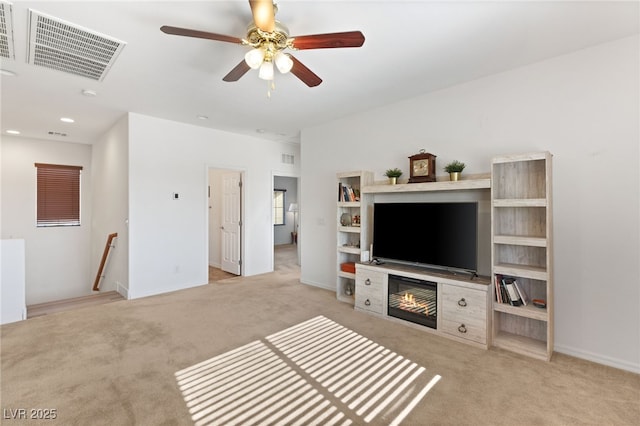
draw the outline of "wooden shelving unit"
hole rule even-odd
[[[494,157],[492,164],[492,216],[492,278],[508,276],[515,278],[527,294],[529,299],[542,299],[546,301],[546,308],[534,307],[531,303],[526,306],[514,306],[497,302],[495,284],[493,290],[492,345],[541,359],[550,360],[553,352],[553,283],[551,155],[548,151],[528,154]]]
[[[403,193],[418,192],[441,191],[471,190],[476,189],[488,189],[491,185],[491,177],[484,175],[480,175],[472,178],[455,181],[442,181],[419,183],[389,185],[391,184],[370,184],[362,188],[362,193],[372,194],[381,193]]]
[[[341,264],[351,262],[355,263],[361,261],[363,251],[368,250],[369,243],[367,210],[370,203],[366,197],[362,197],[362,188],[373,183],[373,173],[366,171],[341,172],[337,174],[337,190],[342,187],[348,187],[359,195],[357,201],[342,201],[339,192],[338,196],[336,221],[337,225],[337,262],[336,295],[339,301],[355,304],[355,273],[347,272],[341,269]],[[351,219],[351,224],[342,225],[341,220],[345,214]],[[360,218],[359,223],[353,223],[356,216]]]

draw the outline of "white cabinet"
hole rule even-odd
[[[0,273],[0,281],[2,284],[0,287],[0,325],[27,319],[25,275],[26,277],[25,262],[25,240],[21,239],[2,239],[0,249],[0,262],[2,266]]]
[[[492,164],[492,249],[493,299],[492,344],[496,346],[541,359],[550,360],[553,350],[553,279],[551,154],[547,152],[495,157]],[[498,300],[499,282],[504,278],[515,279],[530,301],[528,305],[515,306]],[[545,301],[546,308],[536,307],[530,302],[534,299]]]
[[[337,270],[336,295],[339,300],[353,304],[355,303],[355,271],[350,268],[355,267],[355,263],[363,260],[363,252],[367,250],[369,242],[368,233],[367,209],[370,203],[361,197],[361,187],[373,184],[373,173],[365,171],[356,171],[352,172],[337,173],[337,214],[336,218],[337,230]]]

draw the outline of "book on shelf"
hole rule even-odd
[[[498,274],[495,274],[495,300],[499,303],[503,303],[502,294],[501,295],[502,290],[501,283],[502,279],[502,275]]]
[[[521,300],[514,283],[517,281],[513,278],[507,277],[502,280],[504,287],[506,290],[509,302],[512,306],[522,306],[522,300]]]
[[[500,284],[500,288],[501,292],[502,303],[509,304],[510,304],[510,301],[507,290],[506,289],[503,282],[501,280]]]
[[[513,283],[515,287],[518,294],[519,295],[523,305],[525,305],[525,306],[529,304],[529,298],[524,289],[521,283],[520,283],[516,280],[515,279]]]
[[[500,274],[496,274],[495,277],[496,299],[497,303],[511,304],[511,300],[507,289],[505,285],[505,278]]]
[[[340,182],[338,184],[338,202],[355,202],[360,200],[360,193],[359,189],[351,187]]]

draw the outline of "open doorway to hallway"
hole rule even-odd
[[[209,229],[208,233],[209,249],[209,283],[232,277],[242,275],[242,219],[243,211],[242,207],[243,175],[242,171],[211,168],[208,171],[208,197],[207,202]]]
[[[274,227],[273,237],[274,245],[274,270],[279,270],[291,268],[299,268],[299,248],[298,244],[300,237],[298,199],[299,201],[299,186],[297,177],[274,175],[273,180],[274,202]]]

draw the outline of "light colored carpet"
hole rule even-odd
[[[338,424],[347,425],[364,421],[368,423],[378,419],[382,422],[398,426],[402,421],[440,379],[438,375],[429,374],[425,368],[322,316],[318,316],[302,323],[187,368],[175,374],[195,425],[201,426],[213,424],[240,425],[249,423],[264,424]]]
[[[442,377],[405,416],[404,425],[636,425],[640,415],[640,375],[630,373],[558,354],[548,363],[500,350],[481,350],[413,328],[355,311],[351,306],[337,302],[333,292],[300,284],[296,268],[290,267],[283,271],[251,277],[238,277],[188,290],[39,317],[1,327],[1,404],[3,410],[28,409],[56,409],[56,425],[194,425],[193,413],[180,378],[189,369],[254,344],[265,345],[276,354],[285,350],[275,348],[274,336],[320,316],[425,369],[425,378]],[[277,361],[284,362],[319,395],[327,400],[355,424],[366,424],[364,418],[353,410],[323,384],[326,378],[314,378],[306,368],[279,353]],[[387,425],[425,383],[406,388],[408,397],[388,409],[394,409],[392,417],[384,417],[385,410],[367,424]],[[341,359],[336,371],[356,372],[360,357],[356,355]],[[241,420],[242,425],[266,418],[259,411]],[[4,419],[3,424],[26,424],[30,423]],[[299,418],[318,418],[303,410]],[[204,407],[211,407],[215,402],[205,396]],[[30,424],[47,424],[40,420]]]

